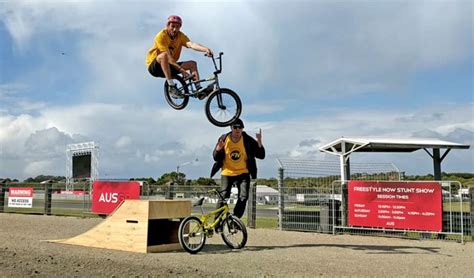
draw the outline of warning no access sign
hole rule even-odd
[[[8,203],[8,207],[25,208],[32,208],[33,204],[33,188],[17,187],[11,187],[10,189],[9,187]]]

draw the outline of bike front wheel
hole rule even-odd
[[[178,236],[179,242],[182,248],[186,251],[192,254],[196,254],[204,247],[206,240],[206,235],[202,221],[198,217],[194,216],[189,216],[183,220],[180,224],[178,231]]]
[[[246,228],[243,222],[238,218],[230,214],[224,221],[223,228],[221,236],[223,240],[227,246],[233,249],[239,249],[243,248],[246,244],[248,236]]]
[[[205,109],[206,115],[209,121],[213,124],[219,127],[223,127],[228,126],[234,122],[238,118],[239,118],[242,111],[242,104],[239,96],[233,90],[222,88],[212,93],[208,98],[205,105]]]
[[[177,90],[177,94],[170,92],[169,87],[167,81],[165,81],[164,86],[164,92],[165,98],[167,102],[173,109],[180,110],[184,109],[187,105],[189,101],[189,91],[187,85],[181,76],[173,76],[173,80],[176,85]]]

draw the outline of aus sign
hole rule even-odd
[[[140,199],[140,183],[135,181],[120,182],[114,181],[94,181],[93,185],[92,200],[92,212],[100,214],[108,214],[112,213],[121,202],[126,199]]]

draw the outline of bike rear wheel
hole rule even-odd
[[[181,76],[173,76],[173,80],[176,85],[177,89],[178,89],[179,95],[173,95],[169,90],[167,81],[165,81],[164,86],[164,92],[165,98],[168,104],[173,108],[177,110],[181,110],[185,108],[187,105],[189,101],[189,90],[186,83],[185,82]]]
[[[234,91],[225,88],[221,88],[210,95],[207,100],[205,106],[205,112],[208,119],[211,123],[219,127],[223,127],[228,126],[238,118],[239,118],[242,111],[242,106],[241,101],[238,95]]]
[[[189,216],[183,220],[180,224],[178,231],[178,236],[179,242],[182,248],[186,251],[192,254],[196,254],[204,247],[206,240],[206,234],[204,230],[204,226],[202,222],[198,217],[194,216]]]
[[[224,221],[223,228],[221,236],[223,240],[227,246],[233,249],[240,249],[244,247],[247,241],[248,236],[246,228],[243,222],[238,218],[230,214]]]

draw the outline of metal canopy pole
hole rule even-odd
[[[347,170],[347,166],[346,162],[349,154],[346,154],[346,146],[345,142],[341,142],[340,166],[341,176],[341,204],[341,224],[346,227],[347,221],[347,209],[348,193],[347,180],[348,182]]]
[[[433,148],[433,154],[431,154],[425,147],[424,149],[433,160],[434,174],[434,180],[439,181],[441,181],[441,163],[443,160],[451,150],[450,148],[446,150],[444,154],[441,157],[440,153],[440,149],[438,148]]]
[[[350,157],[348,156],[345,158],[346,162],[346,167],[345,171],[346,179],[350,179],[351,178],[350,163]]]
[[[440,150],[436,148],[434,149],[433,150],[433,159],[434,175],[434,179],[438,181],[442,180],[441,179],[441,165]]]
[[[346,147],[345,142],[341,142],[341,147],[340,162],[341,180],[341,182],[342,184],[347,183],[347,178],[346,173],[347,175],[346,166]]]

